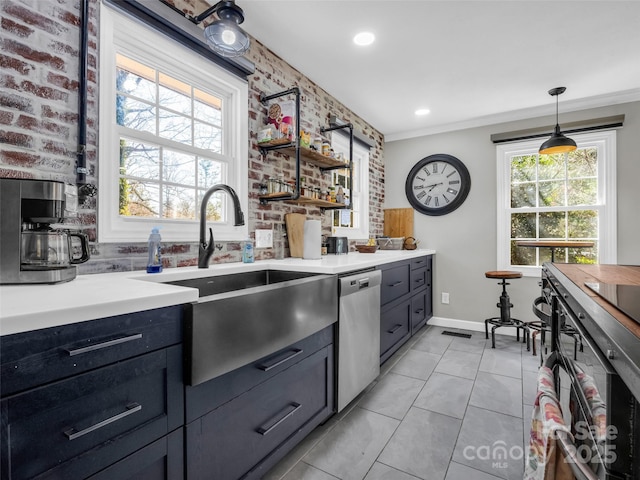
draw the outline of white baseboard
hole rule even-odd
[[[453,328],[474,331],[484,332],[485,330],[484,322],[455,319],[440,317],[433,317],[428,321],[428,325],[437,326],[448,328]],[[516,328],[501,328],[500,330],[496,330],[496,334],[512,336],[516,336]]]

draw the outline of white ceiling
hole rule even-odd
[[[553,87],[566,86],[568,91],[560,97],[560,122],[563,112],[640,99],[640,0],[614,1],[577,1],[505,0],[499,1],[365,0],[236,0],[245,13],[244,29],[279,56],[385,135],[386,141],[555,113],[555,99],[546,93]],[[370,47],[357,47],[351,40],[361,30],[373,31],[377,39]],[[423,117],[415,117],[414,110],[427,107],[432,113]]]

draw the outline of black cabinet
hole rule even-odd
[[[0,337],[2,377],[0,411],[2,418],[0,476],[8,480],[58,478],[68,480],[88,478],[180,428],[184,422],[184,398],[182,382],[181,307],[149,311]]]
[[[186,424],[186,475],[189,480],[210,479],[258,479],[312,430],[334,412],[333,325],[304,340],[251,364],[195,387],[187,387]]]
[[[426,323],[432,315],[432,257],[430,255],[384,265],[379,267],[382,272],[381,299],[381,365]]]

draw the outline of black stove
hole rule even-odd
[[[611,284],[607,283],[586,283],[584,284],[601,297],[624,313],[635,321],[640,324],[640,285]]]

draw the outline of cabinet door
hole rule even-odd
[[[428,271],[426,266],[421,268],[417,269],[411,271],[411,292],[413,293],[425,288],[427,285]]]
[[[420,293],[419,293],[412,297],[411,304],[411,335],[413,335],[426,323],[427,317],[427,292],[428,291],[424,290]]]
[[[410,337],[411,327],[411,299],[407,299],[392,307],[384,310],[381,314],[381,328],[380,332],[381,336],[380,346],[381,358],[381,365],[385,361]]]
[[[400,297],[410,292],[410,264],[407,260],[407,262],[392,264],[392,266],[383,268],[382,271],[381,296],[381,305],[385,305]]]
[[[0,477],[13,480],[41,478],[81,479],[93,474],[179,427],[183,421],[182,362],[181,346],[174,346],[105,367],[3,399],[1,403],[2,419],[2,455]]]
[[[168,435],[156,441],[87,479],[88,480],[184,480],[183,429],[179,428]]]
[[[242,478],[260,478],[270,466],[283,456],[313,428],[333,412],[333,348],[326,347],[217,409],[186,426],[186,474],[189,480],[219,479],[232,480]]]

